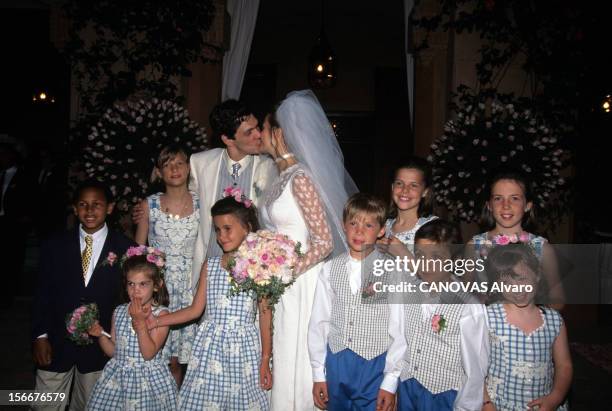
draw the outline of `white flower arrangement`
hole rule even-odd
[[[207,149],[207,136],[205,130],[189,118],[188,111],[175,102],[153,98],[147,101],[142,100],[115,105],[106,111],[89,132],[84,149],[84,162],[86,174],[90,177],[97,178],[107,183],[112,191],[120,211],[125,212],[140,199],[145,197],[148,193],[151,175],[155,162],[161,148],[171,143],[180,143],[193,153]]]
[[[569,159],[568,151],[560,145],[561,132],[553,128],[542,118],[537,116],[523,101],[503,96],[482,93],[475,96],[460,88],[459,102],[455,107],[456,118],[447,122],[444,127],[444,134],[433,142],[428,159],[433,169],[433,187],[438,205],[445,206],[454,217],[467,222],[477,221],[486,200],[487,184],[495,172],[501,169],[519,170],[528,178],[531,185],[535,210],[556,210],[544,214],[544,218],[555,219],[567,198],[557,195],[567,184],[560,171],[567,166]]]

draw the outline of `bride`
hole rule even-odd
[[[331,127],[323,110],[314,94],[309,90],[291,92],[274,113],[269,114],[264,121],[262,133],[263,150],[275,159],[280,175],[266,193],[261,211],[261,220],[266,228],[285,234],[302,244],[303,258],[295,269],[297,280],[285,293],[275,307],[273,345],[273,371],[274,381],[271,397],[271,410],[276,411],[315,409],[312,397],[312,375],[307,346],[307,333],[320,264],[331,252],[335,255],[347,249],[341,225],[343,206],[348,197],[358,190],[343,166],[343,156]]]

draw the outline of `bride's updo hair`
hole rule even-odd
[[[257,214],[257,210],[254,204],[243,196],[239,202],[233,196],[228,196],[217,201],[211,208],[211,215],[214,219],[215,216],[231,214],[238,218],[243,226],[247,228],[249,232],[254,232],[260,229]]]

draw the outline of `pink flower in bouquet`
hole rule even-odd
[[[234,254],[229,264],[230,274],[230,280],[232,287],[230,294],[234,295],[240,292],[255,292],[258,298],[266,298],[272,306],[280,297],[284,291],[294,280],[293,269],[301,256],[299,249],[300,245],[284,235],[263,230],[256,233],[250,233],[245,240]]]
[[[98,320],[98,306],[94,303],[83,305],[77,308],[66,316],[66,329],[68,333],[67,337],[72,341],[78,345],[84,345],[91,344],[92,341],[88,334],[88,331],[93,324]]]

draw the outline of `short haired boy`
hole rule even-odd
[[[378,405],[380,410],[392,410],[398,376],[390,376],[383,380],[386,352],[392,339],[387,330],[401,327],[389,327],[389,306],[385,296],[374,293],[372,289],[372,268],[375,260],[388,258],[374,247],[376,240],[384,234],[384,227],[386,206],[383,201],[368,194],[358,193],[349,198],[344,210],[343,221],[349,251],[325,263],[318,279],[308,333],[308,343],[313,373],[313,399],[318,408],[333,410],[376,410]],[[390,392],[389,396],[380,395],[383,391]],[[384,281],[386,277],[377,277],[377,281]]]
[[[119,301],[121,285],[121,272],[117,258],[125,253],[128,247],[136,244],[125,236],[107,227],[106,218],[113,210],[112,194],[104,184],[94,180],[89,180],[79,184],[73,200],[73,209],[80,223],[77,228],[54,235],[44,242],[41,249],[39,275],[33,305],[32,325],[33,355],[37,368],[35,389],[39,392],[63,392],[70,401],[70,410],[84,410],[91,391],[108,359],[97,343],[80,346],[67,339],[65,316],[83,304],[96,303],[99,309],[99,321],[103,328],[110,329],[112,313]],[[65,404],[52,409],[66,409]],[[37,409],[50,409],[45,407],[33,407]],[[70,393],[73,379],[74,387]]]

